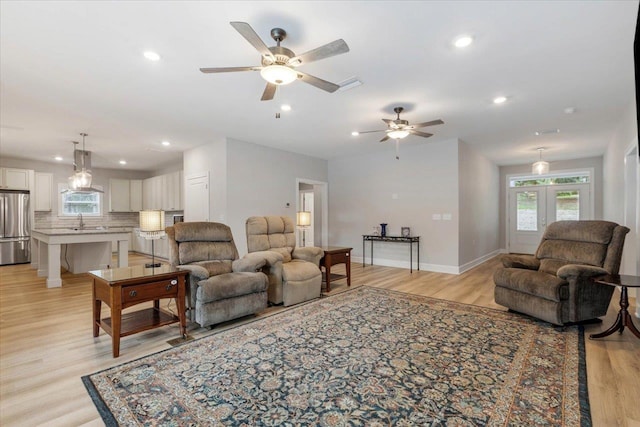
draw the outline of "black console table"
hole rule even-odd
[[[373,265],[373,242],[389,242],[408,243],[410,248],[410,271],[412,274],[413,256],[413,244],[415,243],[417,247],[417,269],[419,272],[419,244],[420,236],[412,236],[408,237],[400,236],[390,236],[368,235],[363,235],[363,269],[365,266],[365,241],[371,241],[370,260],[370,264]]]

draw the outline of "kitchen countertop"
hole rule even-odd
[[[48,236],[55,236],[87,234],[106,234],[127,233],[132,231],[132,227],[85,227],[84,229],[74,228],[46,228],[32,229],[32,232]]]

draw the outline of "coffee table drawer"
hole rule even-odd
[[[122,287],[122,294],[121,296],[123,305],[128,305],[128,304],[164,298],[173,298],[177,297],[178,291],[178,279],[171,279],[152,283]]]

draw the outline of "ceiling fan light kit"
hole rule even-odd
[[[287,67],[288,66],[273,64],[275,65],[270,65],[263,68],[260,71],[261,76],[268,82],[277,85],[285,85],[290,83],[297,79],[297,72],[291,68]]]

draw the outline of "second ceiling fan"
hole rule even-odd
[[[273,100],[278,85],[285,85],[298,79],[304,82],[331,93],[335,92],[341,86],[297,70],[296,68],[304,64],[348,52],[349,48],[344,40],[339,39],[299,55],[287,48],[280,46],[281,41],[286,38],[287,32],[280,28],[272,28],[271,37],[277,42],[276,46],[268,47],[247,22],[231,22],[230,24],[261,54],[261,66],[199,68],[202,73],[216,73],[246,71],[260,71],[261,76],[268,82],[261,98],[262,101]]]
[[[380,132],[386,132],[385,136],[379,142],[385,142],[390,139],[395,139],[396,143],[396,159],[399,159],[398,150],[398,145],[400,140],[405,138],[410,135],[414,135],[426,138],[433,136],[433,134],[417,130],[417,129],[430,126],[444,124],[442,120],[438,119],[432,121],[419,123],[411,125],[407,120],[400,119],[400,114],[405,109],[402,107],[395,107],[394,111],[397,115],[396,119],[381,119],[388,125],[387,129],[366,131],[360,132],[355,132],[355,134],[360,134]]]

